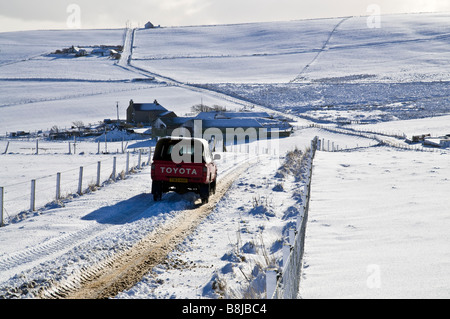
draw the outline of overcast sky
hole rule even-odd
[[[0,0],[0,32],[20,30],[41,29],[92,28],[124,28],[128,20],[132,27],[142,26],[148,21],[152,21],[155,25],[170,26],[240,23],[291,20],[348,16],[367,15],[368,6],[375,3],[381,10],[381,14],[420,12],[450,12],[450,0],[276,0]]]

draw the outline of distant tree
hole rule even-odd
[[[84,128],[84,123],[81,121],[75,121],[71,123],[74,124],[72,125],[80,130],[83,126]]]
[[[209,106],[202,104],[196,104],[191,107],[191,110],[194,112],[210,112],[212,110]]]
[[[223,112],[227,111],[226,108],[226,107],[218,105],[214,105],[212,108],[214,111]]]
[[[226,111],[226,107],[221,106],[217,105],[214,105],[211,107],[207,105],[203,104],[197,104],[191,107],[191,109],[192,112],[222,112]]]

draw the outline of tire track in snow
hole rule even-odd
[[[118,293],[132,287],[157,265],[162,262],[171,251],[196,229],[199,224],[212,212],[215,206],[225,194],[238,176],[248,169],[250,164],[245,160],[238,168],[234,168],[231,173],[227,174],[218,182],[216,194],[210,197],[210,202],[192,209],[179,211],[175,217],[157,228],[131,248],[108,258],[91,267],[81,269],[62,282],[41,292],[37,297],[42,298],[57,299],[61,298],[72,299],[100,299],[114,297]]]
[[[64,236],[52,239],[47,242],[31,247],[27,249],[4,256],[0,256],[0,272],[6,271],[12,268],[25,268],[29,264],[44,259],[49,256],[70,249],[74,242],[80,244],[80,240],[88,238],[92,236],[92,234],[98,234],[108,228],[106,225],[100,225],[96,227],[87,227],[74,233],[71,233]]]
[[[122,224],[133,220],[146,211],[152,208],[155,203],[150,201],[150,196],[146,194],[142,194],[133,199],[131,203],[127,202],[128,207],[124,207],[120,212],[102,220],[98,224],[87,226],[81,230],[51,239],[45,242],[11,254],[0,256],[0,272],[6,271],[13,268],[22,269],[27,269],[53,255],[57,256],[66,253],[72,249],[99,236],[106,231],[118,224]],[[148,200],[144,199],[148,196]]]
[[[170,212],[166,221],[157,219],[158,224],[152,223],[146,232],[142,232],[142,238],[155,229],[163,225],[170,224],[180,210],[184,210],[192,204],[186,205],[183,200],[179,201],[176,193],[165,194],[165,202],[154,202],[151,195],[147,193],[142,193],[125,201],[121,201],[111,206],[94,208],[92,212],[86,214],[82,219],[89,221],[94,220],[98,222],[86,226],[76,231],[58,236],[16,252],[0,255],[0,272],[3,276],[6,284],[11,272],[15,274],[26,273],[38,267],[42,273],[53,273],[50,278],[39,284],[35,291],[51,284],[58,285],[59,280],[64,280],[72,285],[81,277],[93,278],[89,274],[96,273],[108,266],[116,255],[129,248],[133,243],[114,249],[108,246],[96,252],[91,251],[92,247],[97,247],[96,243],[104,237],[108,237],[118,229],[119,231],[124,224],[128,224],[157,213],[165,215]],[[77,258],[80,255],[89,255],[88,259],[81,257],[83,261],[76,270],[72,270],[74,274],[65,273],[65,268],[53,269],[55,265],[59,265],[65,264],[73,258]],[[222,180],[226,181],[234,174],[236,167],[227,164],[219,173],[218,182],[223,184]],[[256,159],[259,155],[248,155],[243,159],[239,156],[239,164],[246,164]],[[40,281],[37,277],[33,279],[33,275],[25,275],[31,283]],[[15,288],[9,285],[3,291],[7,295],[10,290]],[[236,162],[236,158],[230,162],[230,164]],[[136,237],[136,242],[141,239]],[[56,264],[53,260],[59,260]]]

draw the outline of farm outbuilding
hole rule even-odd
[[[192,119],[193,118],[185,117],[161,117],[154,121],[153,125],[152,126],[153,130],[152,131],[153,137],[161,137],[168,136],[172,135],[173,131],[178,128],[183,127],[185,123]]]

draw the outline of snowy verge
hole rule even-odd
[[[317,298],[448,298],[450,289],[447,269],[450,262],[449,235],[450,220],[448,214],[447,195],[450,190],[450,168],[447,152],[433,153],[398,150],[384,147],[375,147],[351,152],[318,152],[314,163],[309,218],[307,229],[301,289],[301,297],[306,299]]]

